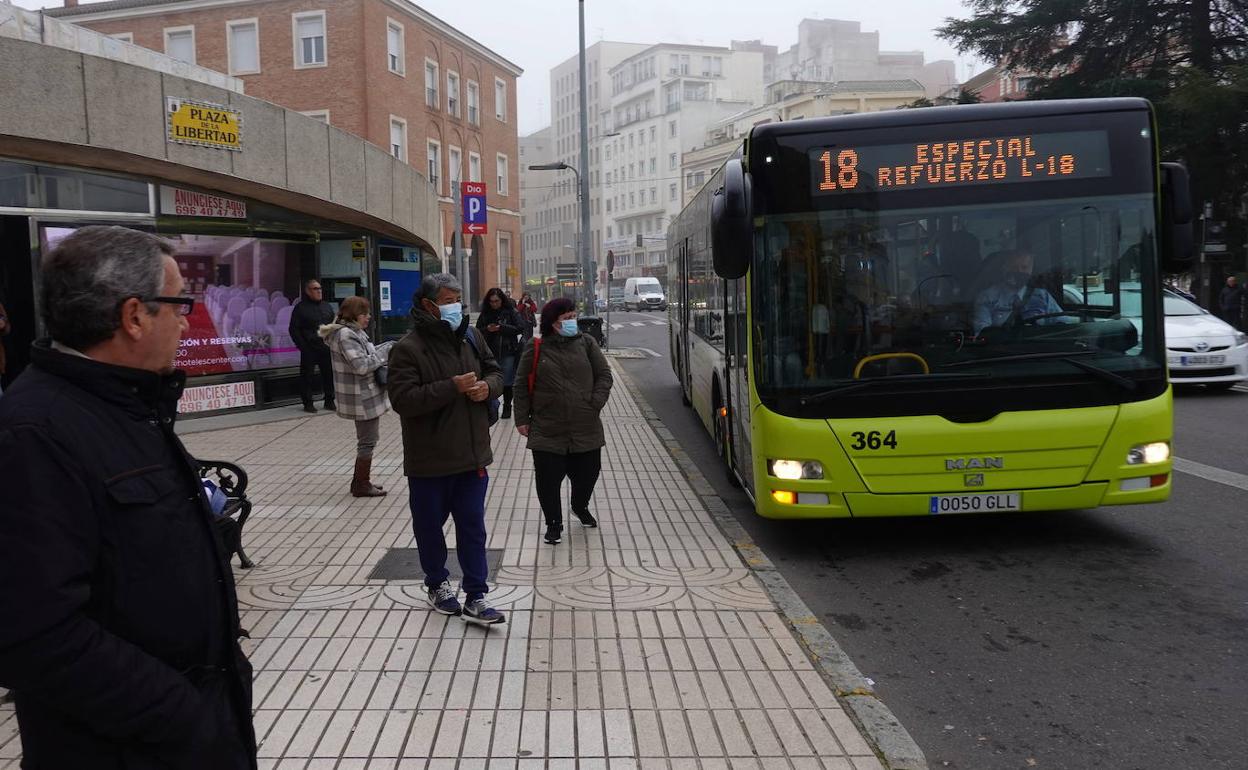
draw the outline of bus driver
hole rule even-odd
[[[1041,324],[1062,323],[1061,319],[1052,316],[1063,314],[1063,309],[1046,289],[1029,285],[1033,269],[1034,261],[1031,253],[1022,249],[1005,251],[1001,256],[1002,271],[999,279],[978,294],[974,306],[973,329],[976,336],[986,327],[1003,325],[1014,313],[1019,321],[1035,319]]]

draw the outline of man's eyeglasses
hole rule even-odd
[[[193,298],[185,297],[171,297],[158,296],[154,297],[137,297],[141,302],[153,302],[174,305],[174,310],[176,314],[183,316],[188,316],[193,312],[195,301]]]

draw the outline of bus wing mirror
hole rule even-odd
[[[751,216],[750,177],[745,172],[740,159],[730,159],[725,166],[723,176],[723,186],[714,193],[711,204],[713,266],[717,276],[726,279],[740,279],[747,273],[752,258],[753,238]]]
[[[1175,273],[1184,271],[1190,266],[1196,249],[1193,231],[1193,213],[1188,172],[1180,163],[1161,163],[1162,175],[1161,193],[1162,199],[1162,252],[1161,267],[1164,272]]]

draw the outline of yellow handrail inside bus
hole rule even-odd
[[[929,365],[922,356],[911,352],[894,352],[877,354],[865,357],[856,365],[853,374],[853,379],[858,379],[863,368],[867,364],[879,360],[892,359],[897,358],[912,359],[918,361],[922,367],[924,374],[929,374],[930,370]]]

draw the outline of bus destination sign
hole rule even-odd
[[[972,139],[934,136],[921,142],[868,146],[842,145],[810,149],[812,195],[934,189],[977,185],[1006,184],[1105,177],[1111,174],[1108,137],[1106,131],[1075,131]]]

